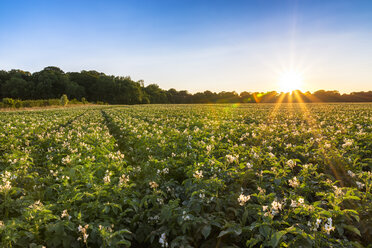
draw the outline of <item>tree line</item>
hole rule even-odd
[[[364,92],[354,92],[347,94],[341,94],[337,91],[330,91],[320,90],[313,93],[307,92],[302,92],[298,90],[290,93],[279,93],[275,91],[267,92],[248,92],[244,91],[239,94],[234,91],[230,92],[223,91],[218,93],[209,91],[200,92],[192,94],[185,90],[178,91],[174,89],[165,90],[160,88],[157,84],[150,84],[145,86],[143,80],[135,81],[128,77],[107,75],[98,71],[64,72],[59,67],[49,66],[38,72],[31,73],[26,71],[18,70],[12,70],[8,71],[0,70],[0,97],[24,100],[53,99],[59,98],[65,93],[69,99],[74,99],[92,102],[102,102],[112,104],[138,104],[161,103],[238,103],[279,102],[372,102],[372,91]]]

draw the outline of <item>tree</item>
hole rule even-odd
[[[5,82],[2,86],[1,89],[3,93],[3,97],[17,98],[22,99],[31,99],[34,87],[34,86],[33,82],[28,82],[22,78],[17,76],[13,77]]]
[[[151,84],[144,88],[144,89],[147,94],[148,94],[150,101],[150,103],[167,103],[167,96],[166,92],[162,89],[156,84]]]
[[[60,69],[57,67],[45,67],[42,71],[32,74],[34,82],[35,80],[37,92],[36,97],[40,99],[45,99],[58,98],[62,94],[66,94],[66,90],[68,86],[69,80],[68,76]]]

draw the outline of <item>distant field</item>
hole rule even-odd
[[[166,105],[98,106],[28,111],[0,112],[0,247],[247,247],[372,247],[372,104],[230,104],[226,105]]]

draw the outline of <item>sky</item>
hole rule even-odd
[[[58,0],[50,1],[32,0],[0,0],[0,70],[20,69],[32,72],[39,71],[48,66],[57,66],[66,72],[71,71],[94,70],[117,76],[129,76],[134,80],[144,80],[145,85],[155,83],[164,89],[174,88],[178,90],[187,90],[193,93],[208,90],[214,91],[263,92],[274,90],[280,91],[280,81],[288,71],[299,73],[303,82],[300,89],[304,91],[329,90],[337,90],[343,93],[372,90],[372,0],[348,0],[253,0],[249,1],[229,0],[147,0],[120,1],[110,0],[89,1],[75,0]]]

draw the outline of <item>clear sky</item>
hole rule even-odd
[[[262,0],[258,1],[218,0],[209,1],[205,0],[150,0],[116,1],[112,0],[86,1],[51,0],[47,1],[29,0],[0,0],[0,70],[21,69],[32,72],[40,70],[47,66],[57,66],[66,71],[95,70],[119,76],[130,76],[135,80],[143,79],[146,85],[154,82],[164,89],[174,88],[179,90],[184,89],[194,92],[207,90],[218,91],[260,91],[279,90],[278,81],[283,73],[290,70],[301,73],[303,80],[302,91],[313,91],[321,89],[344,92],[372,90],[372,0],[342,0]]]

